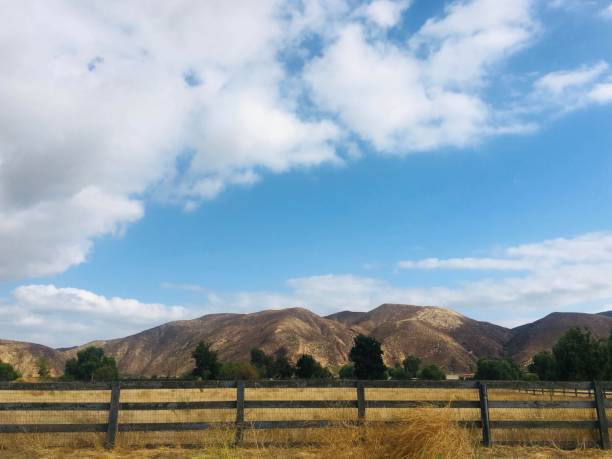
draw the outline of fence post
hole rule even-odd
[[[479,395],[480,405],[481,419],[483,438],[483,445],[486,447],[490,447],[492,443],[489,417],[488,394],[488,390],[486,384],[479,382]]]
[[[120,383],[115,381],[111,385],[111,396],[108,419],[108,424],[107,435],[105,445],[106,449],[112,449],[115,445],[118,428],[119,401],[120,399]]]
[[[608,423],[606,414],[605,403],[605,398],[602,389],[598,382],[593,381],[593,389],[595,397],[597,417],[598,429],[600,444],[601,449],[610,449],[610,443],[608,429]]]
[[[245,385],[244,381],[237,381],[236,384],[236,423],[235,444],[239,446],[242,441],[243,436],[244,420],[245,394]]]
[[[366,407],[365,402],[365,389],[363,381],[358,381],[356,386],[357,394],[357,405],[358,425],[364,424]]]

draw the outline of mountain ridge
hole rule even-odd
[[[409,354],[418,355],[425,363],[435,363],[451,373],[466,373],[471,371],[480,357],[498,358],[508,356],[525,365],[537,351],[550,349],[561,335],[573,325],[590,329],[597,338],[606,338],[612,327],[612,316],[604,314],[554,312],[531,323],[510,329],[484,321],[477,321],[450,309],[436,306],[422,306],[386,303],[368,311],[343,311],[325,316],[321,316],[303,307],[263,310],[251,313],[217,313],[204,315],[194,319],[173,321],[121,338],[94,341],[76,346],[55,349],[34,343],[0,340],[0,359],[13,365],[27,377],[36,375],[36,360],[42,356],[48,361],[53,376],[61,375],[66,360],[75,356],[79,350],[91,345],[99,346],[116,359],[121,374],[135,376],[178,376],[192,368],[191,353],[199,341],[210,341],[218,351],[221,361],[247,361],[252,348],[260,348],[270,354],[282,347],[287,347],[290,359],[295,360],[303,353],[311,354],[325,366],[337,367],[348,362],[347,356],[355,336],[362,334],[372,335],[382,343],[385,363],[390,366],[399,363]]]

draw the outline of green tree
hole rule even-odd
[[[388,369],[388,373],[390,378],[396,380],[405,380],[410,379],[409,373],[408,373],[404,367],[399,365],[395,365],[395,367],[391,368]]]
[[[548,351],[541,351],[534,355],[532,361],[528,367],[529,372],[537,374],[539,380],[548,381],[553,381],[557,379],[557,364],[554,355]]]
[[[413,355],[409,355],[403,360],[402,365],[406,372],[408,379],[417,377],[421,363],[421,359]]]
[[[250,352],[250,361],[258,370],[261,376],[265,378],[272,378],[272,367],[274,362],[274,358],[266,353],[262,350],[257,348],[253,348]]]
[[[435,364],[431,364],[422,368],[419,373],[419,379],[430,380],[445,380],[446,376],[444,372]]]
[[[344,365],[340,367],[339,372],[339,377],[342,379],[354,379],[355,377],[355,370],[353,365]]]
[[[246,362],[228,362],[222,364],[219,375],[219,379],[224,380],[254,380],[260,378],[260,373],[256,367],[252,363]]]
[[[558,379],[565,381],[575,380],[580,381],[601,379],[605,376],[608,360],[606,343],[593,337],[590,331],[577,328],[570,328],[558,341],[553,348],[553,353],[556,364]]]
[[[477,369],[474,378],[478,380],[521,380],[521,371],[518,365],[512,359],[494,359],[480,358],[477,363]]]
[[[331,377],[331,373],[325,368],[312,356],[308,354],[304,354],[296,361],[295,373],[296,377],[302,379],[311,379],[309,378],[325,379]]]
[[[39,357],[41,358],[38,358],[36,363],[37,367],[37,373],[40,378],[45,379],[49,378],[50,374],[50,371],[48,361],[43,357]]]
[[[205,380],[210,380],[217,379],[220,371],[221,365],[218,359],[217,352],[212,349],[212,343],[200,342],[192,354],[192,356],[195,361],[195,367],[192,371],[192,375],[197,378],[201,378]]]
[[[274,360],[272,364],[271,371],[272,375],[270,376],[277,379],[287,379],[291,378],[295,370],[289,361],[288,356],[288,352],[287,348],[283,346],[276,351],[274,356]]]
[[[113,380],[118,378],[118,372],[115,359],[105,355],[104,350],[99,347],[91,346],[77,352],[77,357],[69,359],[65,365],[65,378],[83,381],[108,380]]]
[[[383,352],[380,343],[373,337],[362,335],[358,335],[354,340],[354,344],[349,354],[349,360],[354,363],[355,375],[358,379],[384,379],[386,370],[383,360]]]
[[[5,363],[0,360],[0,381],[12,381],[19,378],[21,376],[19,372],[15,370],[13,366],[8,363]]]

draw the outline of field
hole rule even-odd
[[[493,429],[493,441],[517,441],[520,446],[487,448],[477,446],[483,436],[480,429],[459,427],[456,421],[476,421],[480,419],[479,408],[427,407],[427,401],[478,400],[478,391],[474,389],[386,388],[366,388],[366,400],[416,400],[425,402],[424,408],[367,408],[365,425],[315,429],[246,430],[240,447],[234,446],[235,432],[233,428],[177,432],[118,432],[117,449],[112,452],[103,451],[104,433],[45,434],[23,433],[0,434],[1,457],[89,457],[93,458],[174,457],[196,458],[213,457],[241,458],[258,457],[361,457],[369,459],[387,457],[543,457],[612,457],[596,449],[583,449],[566,453],[553,447],[573,442],[579,447],[591,445],[597,440],[595,429]],[[204,389],[124,389],[121,393],[121,402],[160,402],[231,401],[236,399],[236,389],[208,388]],[[236,409],[119,411],[119,423],[222,422],[233,423],[236,416]],[[267,408],[245,410],[245,421],[314,420],[331,420],[349,423],[356,420],[356,408]],[[106,423],[108,415],[107,411],[0,411],[0,424],[71,423]],[[355,400],[355,388],[246,388],[245,400]],[[0,391],[0,403],[29,402],[109,402],[110,391]],[[595,421],[595,409],[564,409],[560,408],[510,409],[490,408],[491,420],[572,420]],[[586,396],[572,393],[528,393],[504,389],[489,389],[489,400],[587,400]],[[532,443],[546,440],[553,449],[531,448]],[[401,425],[379,425],[377,421],[402,421]]]

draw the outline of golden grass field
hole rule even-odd
[[[477,446],[481,436],[481,431],[457,427],[456,420],[477,420],[481,417],[478,409],[433,408],[367,409],[366,421],[393,420],[406,421],[400,426],[366,425],[362,428],[349,427],[343,428],[244,431],[244,447],[234,447],[234,429],[181,432],[120,432],[117,437],[117,448],[110,453],[103,449],[104,435],[95,433],[61,434],[0,434],[0,457],[7,458],[137,458],[193,458],[222,457],[231,458],[274,457],[398,458],[515,457],[612,457],[612,455],[591,448],[567,452],[552,448],[529,448],[529,442],[545,440],[553,442],[574,441],[580,443],[596,441],[595,430],[493,430],[493,441],[522,440],[525,446],[486,449]],[[209,410],[120,411],[119,423],[190,422],[234,422],[235,409]],[[121,402],[157,402],[235,400],[236,389],[207,389],[121,390]],[[102,411],[0,411],[0,424],[67,423],[106,423],[108,414]],[[355,388],[310,388],[302,389],[246,388],[245,400],[355,400]],[[478,400],[478,391],[473,389],[366,388],[366,400]],[[354,421],[356,408],[327,409],[245,409],[245,421],[264,420],[322,420]],[[0,391],[0,402],[109,402],[110,391]],[[596,420],[595,409],[490,409],[491,420]],[[516,391],[489,389],[489,400],[582,400],[572,394],[528,394]],[[153,445],[155,449],[142,449]]]

